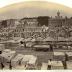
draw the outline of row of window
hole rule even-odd
[[[26,28],[24,29],[15,29],[15,32],[26,32],[24,31],[32,32],[30,31],[35,32],[39,32],[37,31],[41,32],[42,30],[42,28]]]

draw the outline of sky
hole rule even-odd
[[[16,3],[28,1],[46,1],[56,3],[64,5],[72,8],[72,0],[0,0],[0,8],[4,7],[11,4]]]
[[[72,0],[0,0],[0,20],[14,18],[20,18],[20,19],[24,17],[28,17],[26,16],[31,17],[37,16],[35,17],[40,16],[56,16],[57,11],[60,10],[62,16],[66,16],[71,17],[72,15]],[[26,2],[28,1],[35,1],[33,2]],[[40,1],[40,2],[36,2],[39,1]],[[41,1],[46,1],[44,2]]]

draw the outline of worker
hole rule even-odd
[[[1,67],[3,70],[4,66],[3,63],[1,61]]]

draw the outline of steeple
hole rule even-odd
[[[58,9],[57,16],[60,16],[60,13]]]

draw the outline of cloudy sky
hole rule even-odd
[[[50,2],[45,1],[45,2],[41,0],[39,1],[35,0],[37,1],[33,0],[35,1],[30,1],[29,3],[29,0],[28,1],[26,0],[27,1],[23,0],[1,0],[0,3],[0,19],[5,19],[16,18],[31,17],[37,16],[35,17],[40,16],[54,16],[52,17],[56,16],[57,11],[59,10],[60,11],[62,16],[66,16],[71,17],[72,15],[72,7],[71,9],[72,5],[72,0],[48,0]],[[51,2],[53,1],[54,3]]]

